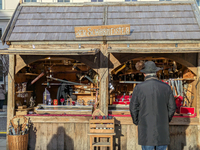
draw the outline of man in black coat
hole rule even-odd
[[[145,78],[144,82],[139,84],[134,88],[131,101],[129,107],[134,124],[138,126],[138,144],[142,146],[142,150],[152,150],[156,147],[156,150],[165,150],[170,143],[169,127],[169,123],[173,116],[176,109],[176,106],[174,98],[173,93],[169,85],[158,80],[156,72],[162,69],[157,67],[153,61],[146,61],[144,68],[140,71],[144,73]]]

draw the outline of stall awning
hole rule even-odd
[[[98,53],[99,51],[99,49],[94,49],[96,48],[90,49],[61,49],[57,50],[59,49],[19,49],[21,50],[17,49],[9,48],[7,49],[2,49],[0,50],[0,54],[10,54],[27,55],[94,55]]]
[[[106,3],[88,3],[76,4],[70,3],[65,4],[53,3],[49,4],[43,3],[25,3],[18,6],[2,37],[2,42],[16,42],[39,41],[100,41],[104,40],[109,41],[144,41],[167,40],[200,40],[200,13],[197,5],[195,1],[181,1],[149,2],[144,2],[140,2]],[[76,38],[75,36],[74,27],[81,26],[115,25],[118,24],[130,24],[131,35],[99,37],[88,37]]]

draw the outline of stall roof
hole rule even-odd
[[[104,40],[113,41],[130,41],[165,40],[200,40],[200,12],[195,1],[166,2],[142,2],[120,3],[93,3],[73,4],[55,3],[51,4],[39,3],[25,3],[18,6],[6,29],[2,38],[3,43],[8,42],[47,41],[89,41],[87,40],[96,41]],[[101,37],[88,37],[76,38],[75,36],[74,27],[81,26],[116,25],[114,24],[130,24],[131,33],[130,35],[114,36],[109,36],[105,38]]]

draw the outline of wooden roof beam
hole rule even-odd
[[[94,55],[98,53],[99,51],[99,49],[95,48],[79,49],[51,49],[52,50],[46,49],[22,49],[18,50],[20,49],[8,48],[10,49],[6,49],[0,50],[1,55],[2,54],[13,54],[18,55],[16,54],[21,55]]]
[[[107,44],[163,44],[178,43],[176,44],[181,43],[200,43],[200,40],[169,40],[155,41],[151,41],[147,40],[149,41],[141,40],[143,41],[107,41]]]
[[[10,41],[11,43],[11,45],[46,45],[50,44],[48,45],[53,44],[103,44],[103,41],[34,41],[20,42],[14,42]],[[200,44],[200,41],[199,42]]]
[[[157,48],[142,48],[140,47],[136,48],[138,47],[133,48],[121,47],[116,47],[118,48],[114,48],[108,49],[109,54],[110,53],[199,53],[200,51],[200,47],[188,48],[177,48],[179,47],[171,48],[161,48],[163,47]]]

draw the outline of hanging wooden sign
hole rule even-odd
[[[123,25],[110,25],[94,26],[88,26],[76,27],[74,28],[76,37],[85,37],[102,36],[106,36],[123,35],[129,35],[130,33],[130,24],[127,24]]]

